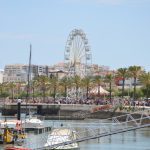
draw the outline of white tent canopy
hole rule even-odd
[[[92,94],[98,94],[98,91],[100,91],[100,94],[104,95],[108,95],[110,93],[104,89],[100,86],[98,87],[93,88],[90,92]],[[98,88],[99,88],[99,89],[98,90]]]

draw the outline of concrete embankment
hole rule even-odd
[[[21,113],[25,113],[28,112],[26,113],[32,112],[36,113],[40,115],[58,115],[61,111],[61,114],[66,114],[67,111],[75,112],[80,111],[89,111],[94,107],[96,106],[92,105],[76,105],[60,104],[62,105],[55,104],[57,105],[51,104],[28,104],[27,106],[24,104],[22,104],[21,107]],[[12,116],[16,114],[17,114],[17,104],[7,104],[9,105],[5,105],[5,107],[1,107],[0,110],[3,116],[4,115]]]
[[[104,112],[106,111],[99,113],[92,113],[91,115],[92,110],[96,107],[98,106],[96,105],[82,105],[78,104],[74,105],[68,104],[54,105],[46,104],[42,104],[36,105],[32,104],[27,106],[23,105],[21,107],[21,113],[30,113],[30,112],[45,116],[45,118],[52,119],[76,119],[93,118],[106,118],[112,116],[112,112]],[[17,103],[16,105],[12,104],[13,105],[6,105],[5,108],[1,108],[2,115],[11,116],[15,116],[17,113]]]
[[[75,120],[88,118],[93,119],[105,119],[114,117],[127,114],[127,112],[119,112],[107,111],[102,110],[97,112],[91,113],[94,108],[98,106],[96,105],[77,105],[79,104],[73,105],[69,105],[65,104],[59,105],[50,105],[44,104],[46,105],[32,105],[25,107],[27,106],[23,105],[21,107],[21,113],[29,112],[30,111],[39,115],[41,115],[45,116],[45,119],[53,119],[62,120],[60,119],[67,120]],[[17,105],[8,105],[4,108],[1,108],[2,115],[13,116],[16,114],[17,114]],[[138,118],[140,117],[140,114],[136,113],[133,117]],[[122,118],[122,122],[124,119],[126,118]]]

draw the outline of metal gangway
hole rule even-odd
[[[112,135],[121,133],[129,131],[147,127],[150,127],[150,112],[148,109],[147,111],[137,112],[130,114],[123,115],[110,118],[106,119],[99,120],[91,123],[92,122],[84,121],[83,123],[73,122],[68,124],[67,122],[62,124],[58,123],[55,123],[54,128],[68,128],[73,131],[77,131],[75,132],[76,136],[76,139],[70,141],[66,141],[65,139],[60,143],[52,145],[50,145],[46,147],[42,146],[34,149],[35,150],[54,149],[60,146],[63,146],[78,142],[81,142],[87,140],[99,138]],[[52,140],[57,140],[55,139],[54,139]]]

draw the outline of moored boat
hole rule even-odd
[[[16,147],[6,147],[5,150],[30,150],[32,149],[22,147],[18,147],[14,146]]]
[[[6,120],[8,121],[1,121],[0,124],[0,144],[10,144],[19,143],[23,142],[23,139],[26,138],[26,135],[23,129],[22,128],[21,121],[19,120],[8,120],[10,121]]]
[[[58,145],[58,146],[53,149],[66,150],[79,150],[79,146],[78,143],[74,143],[66,145],[61,145],[61,143],[68,142],[76,139],[76,136],[75,131],[73,131],[67,128],[56,128],[58,129],[53,129],[51,133],[48,136],[46,144],[44,145],[46,148],[47,150],[48,146],[52,147],[51,146],[59,144]],[[59,145],[60,143],[60,147]]]
[[[37,118],[37,116],[29,116],[29,118],[27,118],[22,122],[22,126],[25,128],[34,128],[43,127],[44,123],[43,121]]]

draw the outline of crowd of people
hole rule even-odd
[[[55,101],[52,97],[48,97],[44,99],[42,98],[34,98],[26,100],[27,99],[21,99],[22,103],[35,103],[36,105],[36,103],[40,104],[38,103],[55,104],[78,104],[95,105],[105,105],[110,104],[114,106],[115,105],[120,104],[126,106],[150,106],[150,99],[138,99],[136,100],[124,98],[123,99],[121,98],[112,98],[111,100],[108,98],[93,98],[85,99],[87,98],[80,99],[76,98],[78,99],[62,98],[56,98]],[[6,101],[5,99],[5,103],[16,103],[18,102],[17,99],[16,99],[12,101],[11,99],[7,99]],[[1,98],[0,103],[4,103],[4,99],[3,101]]]

